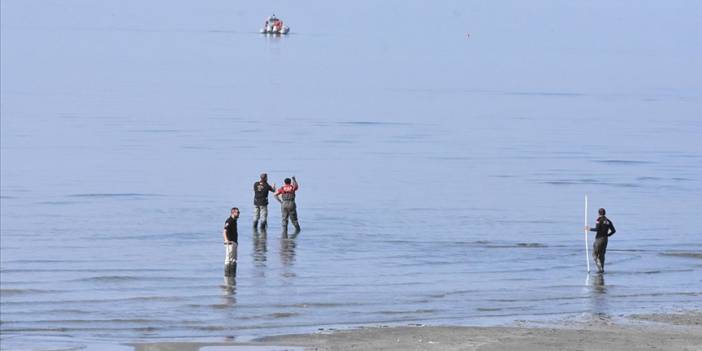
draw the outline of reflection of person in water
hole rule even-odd
[[[236,278],[232,276],[224,276],[224,283],[222,286],[222,292],[223,304],[230,306],[236,304]]]
[[[281,260],[284,265],[289,266],[294,263],[295,257],[296,241],[297,233],[289,237],[285,231],[283,234],[281,238],[280,249]]]
[[[602,320],[610,320],[610,310],[608,302],[609,297],[607,294],[607,290],[604,279],[604,275],[600,274],[592,276],[590,299],[592,316]]]
[[[604,278],[604,276],[599,274],[594,276],[593,281],[593,287],[595,292],[603,294],[606,293],[606,288]]]
[[[260,266],[264,266],[267,259],[266,255],[267,253],[267,233],[265,229],[254,232],[253,239],[254,248],[253,255],[254,260],[255,264]]]

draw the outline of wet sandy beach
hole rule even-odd
[[[355,351],[374,350],[439,350],[443,351],[474,350],[525,350],[529,351],[558,350],[702,350],[702,312],[637,315],[628,316],[627,321],[616,323],[595,319],[589,322],[566,323],[544,327],[481,327],[425,326],[372,327],[347,330],[327,331],[311,334],[288,335],[263,338],[248,344],[159,343],[134,345],[136,351],[268,351],[299,350]]]

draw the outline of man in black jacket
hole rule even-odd
[[[265,230],[267,226],[268,207],[268,193],[277,191],[274,183],[272,186],[267,182],[267,174],[263,172],[260,176],[260,181],[255,182],[253,186],[254,194],[254,213],[253,224],[254,230],[256,230],[260,220],[261,229]]]
[[[596,227],[594,228],[586,227],[586,229],[597,233],[593,246],[593,258],[600,274],[604,272],[605,256],[608,241],[608,237],[615,234],[616,230],[611,220],[605,216],[606,212],[604,208],[598,209],[599,216],[596,222]]]
[[[224,224],[223,232],[223,236],[225,248],[225,266],[224,271],[225,276],[235,276],[236,274],[238,239],[238,235],[237,220],[240,214],[239,209],[235,207],[232,207],[230,217],[227,218]]]

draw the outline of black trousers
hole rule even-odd
[[[605,255],[608,242],[608,236],[596,238],[593,244],[593,258],[600,271],[604,271],[605,259]]]
[[[282,216],[282,224],[283,228],[287,228],[288,220],[292,221],[292,223],[297,229],[299,226],[296,205],[295,201],[291,201],[287,200],[288,201],[283,201],[281,208]]]

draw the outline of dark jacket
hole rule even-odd
[[[610,220],[605,216],[600,216],[596,221],[596,227],[589,230],[597,233],[595,238],[608,237],[615,234],[616,230],[611,220]]]

